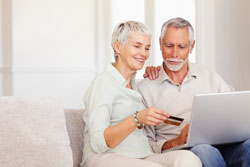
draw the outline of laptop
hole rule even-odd
[[[207,94],[196,94],[194,97],[193,105],[190,124],[188,136],[187,143],[164,151],[165,152],[176,150],[184,148],[192,147],[199,144],[208,144],[213,145],[233,143],[243,141],[250,138],[250,91],[240,91],[238,92],[217,93]]]

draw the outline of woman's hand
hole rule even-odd
[[[139,112],[138,111],[137,118],[139,122],[139,123],[148,125],[153,126],[154,126],[158,125],[162,123],[169,118],[169,114],[164,111],[154,107],[149,107],[151,108],[147,108]]]
[[[131,115],[126,119],[119,123],[113,126],[111,126],[105,129],[104,133],[104,137],[107,145],[108,147],[113,148],[117,146],[120,143],[132,132],[137,128],[137,124],[135,123],[133,115]],[[137,118],[139,123],[143,124],[150,125],[154,126],[159,124],[163,122],[168,119],[169,116],[170,115],[162,110],[152,107],[143,110],[137,113]]]
[[[153,66],[148,66],[147,68],[146,66],[145,72],[143,76],[144,78],[148,78],[147,77],[151,80],[156,80],[154,79],[158,78],[160,69],[160,66],[155,67]]]

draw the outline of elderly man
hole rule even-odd
[[[161,52],[162,50],[163,63],[161,67],[151,67],[147,68],[146,73],[143,77],[149,77],[141,81],[138,86],[138,90],[143,97],[144,103],[146,107],[153,106],[163,109],[171,115],[177,116],[185,119],[184,123],[179,127],[165,124],[161,124],[155,127],[151,126],[147,126],[145,127],[150,144],[154,152],[160,153],[166,150],[182,144],[186,143],[187,139],[192,104],[194,94],[201,93],[209,93],[233,91],[233,88],[226,84],[220,76],[214,71],[197,64],[190,63],[188,60],[189,53],[191,53],[195,45],[194,36],[194,31],[192,25],[187,20],[180,18],[173,18],[163,24],[161,31],[161,35],[159,39]],[[227,145],[221,145],[217,147],[206,144],[198,145],[190,149],[192,151],[200,158],[204,167],[242,167],[250,166],[250,140],[247,141],[239,143]]]

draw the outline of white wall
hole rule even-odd
[[[154,40],[155,40],[156,47],[156,51],[154,56],[156,57],[155,62],[155,64],[160,65],[161,65],[162,61],[162,55],[160,50],[159,39],[162,24],[168,20],[175,17],[181,17],[188,20],[192,25],[195,29],[195,1],[193,0],[156,0],[155,3],[155,9],[156,7],[155,16],[155,30],[154,32],[155,36]],[[194,51],[189,56],[189,61],[194,62],[196,61],[196,56],[195,58],[196,52],[194,48]],[[196,37],[196,32],[195,35]]]
[[[2,26],[3,25],[2,20],[3,11],[1,10],[3,10],[2,3],[3,3],[2,0],[0,0],[0,66],[1,68],[3,64],[2,60],[3,62],[2,57],[3,53],[3,49],[2,40],[3,42],[2,37],[3,39],[2,34],[3,34],[2,31],[3,31]],[[0,88],[0,92],[1,94],[1,90]],[[0,82],[1,84],[1,79]]]
[[[12,74],[9,67],[13,66],[12,65],[12,19],[11,21],[12,15],[12,9],[11,11],[12,1],[10,0],[1,0],[0,10],[1,20],[0,24],[1,28],[1,34],[2,34],[0,39],[1,41],[0,60],[0,79],[1,77],[0,87],[2,95],[8,95],[12,94],[12,83],[13,77],[12,79]]]
[[[122,0],[112,0],[111,26],[112,24],[110,31],[111,29],[110,37],[108,38],[111,42],[111,35],[112,31],[114,28],[118,23],[130,20],[134,20],[139,21],[143,23],[145,23],[145,3],[146,3],[145,0],[127,0],[126,1]],[[142,69],[138,71],[137,72],[137,78],[143,78],[143,73],[144,75],[145,68]],[[151,54],[150,58],[145,62],[147,63],[151,63],[152,57],[155,56]],[[113,51],[110,47],[110,49],[112,54],[110,60],[114,60]],[[150,0],[146,0],[147,1],[149,1]],[[151,50],[152,52],[152,47]]]
[[[144,0],[136,2],[132,0],[124,2],[120,1],[125,5],[122,5],[115,0],[96,0],[92,1],[86,0],[9,0],[0,0],[4,3],[1,8],[3,16],[3,23],[0,22],[3,27],[4,36],[0,38],[3,43],[3,53],[0,58],[1,62],[0,67],[0,95],[29,96],[47,96],[60,98],[65,108],[80,108],[84,107],[83,100],[84,94],[91,81],[96,74],[104,70],[107,62],[110,62],[113,53],[110,42],[113,28],[118,22],[128,20],[140,20],[143,22],[144,11],[140,10],[140,15],[138,15],[138,4],[144,10]],[[130,8],[130,17],[125,16],[121,13],[127,12]]]
[[[90,82],[97,72],[102,71],[107,63],[113,55],[110,43],[111,35],[113,27],[121,17],[115,0],[62,0],[0,0],[0,95],[31,96],[48,96],[60,98],[65,108],[80,108],[84,107],[82,102],[84,94]],[[247,19],[249,13],[247,9],[250,5],[248,0],[236,1],[238,0],[222,0],[218,1],[214,0],[196,0],[196,21],[197,61],[205,64],[217,70],[222,75],[225,80],[239,90],[250,89],[250,81],[248,73],[250,69],[249,53],[250,49],[248,39],[250,35],[249,21]],[[154,0],[138,1],[136,6],[134,6],[132,1],[126,1],[128,5],[120,6],[129,9],[133,13],[140,9],[140,14],[136,19],[143,19],[143,12],[153,12],[152,15],[148,13],[144,15],[144,20],[153,30],[157,39],[159,33],[154,32],[160,30],[155,26],[156,20],[165,20],[174,16],[164,11],[159,10],[159,6],[160,1],[155,2]],[[182,11],[183,7],[175,15],[191,18]],[[155,41],[152,53],[156,53],[158,49],[158,42]],[[122,17],[125,20],[129,20],[132,16]],[[158,64],[156,59],[152,59],[151,62]],[[179,0],[178,3],[183,3],[183,0]],[[242,26],[237,26],[236,22]],[[142,9],[145,4],[145,10]]]
[[[35,96],[48,96],[60,98],[66,108],[83,108],[83,95],[85,91],[96,72],[95,41],[95,2],[86,0],[41,0],[3,0],[4,18],[6,22],[10,25],[9,30],[5,27],[4,30],[9,36],[3,38],[5,52],[2,56],[1,72],[5,75],[2,85],[3,90],[2,95]],[[10,78],[12,85],[5,84]],[[4,23],[1,26],[6,27]],[[4,90],[11,89],[8,91]]]
[[[3,26],[2,21],[2,12],[3,14],[2,9],[2,0],[0,0],[0,67],[4,66],[3,65],[2,58],[3,53],[3,49],[2,40],[3,42],[2,37],[3,39],[2,34],[2,30],[3,32],[2,28],[2,24]],[[3,75],[1,67],[0,70],[0,95],[4,94],[3,93],[3,89],[2,85],[3,81]]]
[[[195,26],[196,32],[196,58],[197,62],[204,64],[211,68],[215,68],[215,41],[215,8],[214,1],[216,0],[196,0],[196,28]]]
[[[223,75],[226,80],[230,81],[232,85],[234,85],[237,90],[250,90],[250,40],[249,42],[250,34],[250,18],[249,20],[250,13],[249,9],[250,5],[250,0],[240,0],[242,1],[234,0],[220,0],[215,3],[216,7],[215,10],[216,16],[215,20],[216,30],[215,37],[216,35],[216,68],[221,75]]]
[[[218,1],[214,0],[207,0],[199,1],[201,0],[196,0],[197,26],[196,25],[197,35],[197,61],[216,69],[219,74],[230,84],[238,90],[250,90],[250,44],[249,40],[250,34],[250,22],[249,18],[250,12],[249,13],[250,0],[222,0]]]

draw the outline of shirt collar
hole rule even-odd
[[[108,63],[107,68],[106,66],[106,71],[109,72],[116,81],[123,86],[124,86],[125,88],[128,83],[122,75],[112,64],[113,63]],[[132,75],[131,81],[131,85],[133,88],[134,90],[135,86],[135,82],[136,72]]]
[[[188,66],[189,70],[188,68],[188,74],[187,75],[189,78],[192,77],[196,79],[198,75],[198,71],[196,69],[195,71],[194,64],[195,63],[188,62]]]
[[[190,79],[190,78],[194,78],[196,79],[198,75],[197,71],[194,69],[194,64],[188,61],[188,72],[185,78]],[[163,81],[168,81],[172,83],[173,83],[173,82],[165,71],[163,67],[163,63],[160,68],[159,75],[159,79],[161,84]]]

